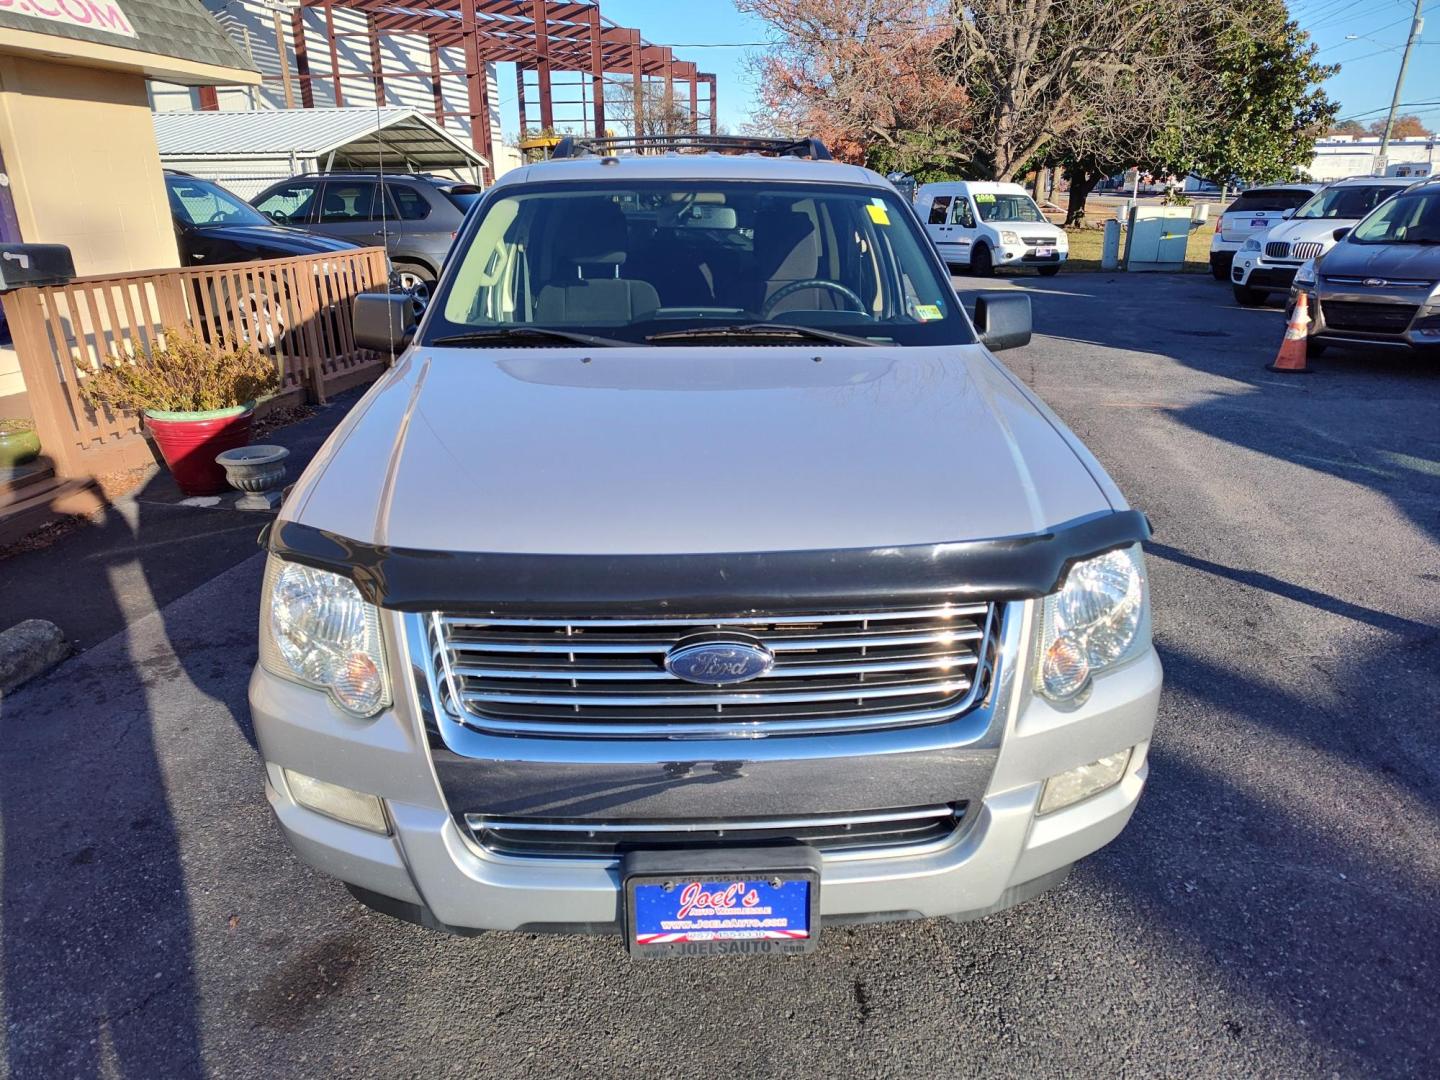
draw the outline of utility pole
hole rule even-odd
[[[1423,29],[1423,19],[1421,11],[1423,0],[1416,0],[1414,14],[1410,32],[1403,52],[1394,92],[1374,170],[1376,175],[1383,175],[1388,164],[1388,149],[1401,96],[1403,85],[1412,49],[1420,37]]]

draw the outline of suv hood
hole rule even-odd
[[[280,516],[363,542],[429,550],[547,554],[684,554],[886,547],[1022,535],[1111,509],[1098,469],[1064,428],[979,346],[936,348],[819,348],[498,349],[413,348],[366,396],[308,469]]]
[[[257,251],[261,250],[300,255],[352,250],[360,246],[349,241],[277,225],[235,225],[204,226],[196,231],[207,237],[218,237]]]
[[[1362,277],[1373,277],[1391,280],[1423,280],[1429,282],[1440,280],[1440,245],[1408,244],[1364,244],[1346,241],[1337,243],[1316,266],[1323,276]]]
[[[1263,242],[1277,241],[1300,242],[1321,242],[1327,244],[1334,244],[1333,234],[1336,229],[1353,226],[1358,220],[1349,218],[1312,218],[1310,219],[1290,219],[1270,228],[1261,238]]]

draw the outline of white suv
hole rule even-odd
[[[1212,275],[1218,280],[1227,280],[1235,256],[1251,236],[1271,228],[1288,218],[1320,189],[1323,185],[1291,183],[1256,187],[1244,192],[1221,214],[1211,246],[1210,261]]]
[[[1286,292],[1290,287],[1297,269],[1304,263],[1325,253],[1337,242],[1337,232],[1351,227],[1376,207],[1398,194],[1414,183],[1411,178],[1362,176],[1341,180],[1313,196],[1290,219],[1247,239],[1235,257],[1230,273],[1236,300],[1241,306],[1263,305],[1271,292]]]
[[[1030,297],[1016,290],[979,295],[972,323],[907,202],[875,172],[831,161],[817,144],[683,137],[686,144],[776,153],[621,153],[620,140],[562,141],[551,161],[508,172],[470,212],[418,329],[409,295],[366,294],[355,301],[356,342],[398,356],[300,477],[272,528],[250,702],[271,806],[299,855],[378,909],[440,929],[621,931],[632,955],[796,952],[815,946],[823,923],[935,916],[974,919],[1042,892],[1124,828],[1142,791],[1161,681],[1141,546],[1150,529],[1076,437],[992,353],[1030,340]]]
[[[1050,223],[1023,187],[1014,183],[969,181],[931,183],[921,186],[916,195],[916,210],[946,265],[964,267],[977,276],[990,276],[996,268],[1032,267],[1043,276],[1055,275],[1068,256],[1068,238],[1063,229]]]

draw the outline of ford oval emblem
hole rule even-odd
[[[1365,278],[1362,284],[1367,287],[1376,288],[1384,286],[1388,283],[1385,279],[1375,278]]]
[[[774,667],[774,655],[763,644],[730,638],[694,641],[688,644],[682,640],[666,655],[664,663],[666,670],[679,679],[698,684],[725,685],[746,682],[766,674]]]

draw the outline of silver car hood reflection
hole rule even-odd
[[[451,551],[578,554],[675,554],[887,547],[1021,535],[1109,509],[1121,502],[1113,487],[1068,431],[979,346],[872,348],[814,346],[807,348],[412,349],[372,389],[330,439],[287,502],[282,516],[358,540],[409,548]]]

